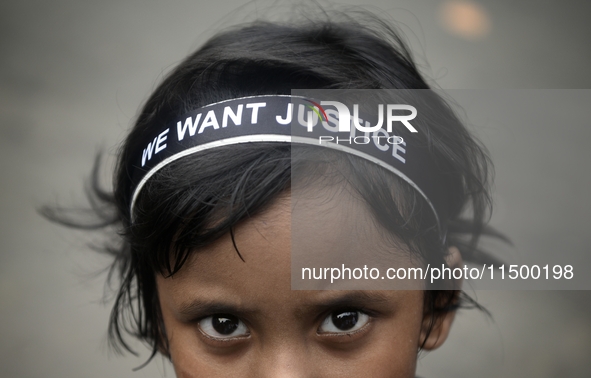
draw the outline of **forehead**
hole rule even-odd
[[[299,279],[303,268],[314,268],[319,271],[325,268],[346,266],[351,268],[369,266],[379,267],[394,266],[412,266],[411,256],[406,247],[396,237],[382,226],[370,210],[367,199],[363,198],[349,186],[326,186],[299,189],[293,192],[291,198],[290,234],[291,240],[292,288],[299,289],[381,289],[393,288],[391,282],[386,285],[382,282],[341,281],[336,283],[331,283],[329,288],[327,282],[310,280],[306,281]]]
[[[185,265],[170,279],[158,278],[159,288],[167,291],[171,299],[177,304],[199,298],[206,301],[224,297],[236,305],[245,305],[263,298],[263,302],[274,306],[278,303],[290,303],[293,307],[310,306],[339,296],[331,290],[292,290],[291,274],[302,264],[322,265],[342,263],[347,255],[354,256],[358,255],[368,257],[358,252],[370,250],[374,252],[373,256],[389,253],[397,256],[398,264],[405,253],[394,248],[375,223],[362,201],[345,191],[335,191],[327,189],[323,192],[314,190],[314,195],[287,192],[280,196],[263,212],[245,220],[234,228],[234,241],[228,233],[208,246],[193,252]],[[374,300],[394,300],[403,296],[403,292],[392,291],[370,296]],[[293,255],[301,251],[310,252],[297,260]]]

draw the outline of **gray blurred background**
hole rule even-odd
[[[84,246],[98,237],[61,228],[42,219],[34,209],[44,204],[84,205],[83,185],[99,147],[104,148],[108,156],[103,174],[108,184],[113,157],[140,104],[168,70],[217,30],[263,13],[270,2],[203,1],[27,1],[0,3],[0,366],[0,377],[174,377],[173,369],[159,357],[137,373],[130,370],[146,360],[148,352],[140,346],[141,356],[115,357],[105,343],[110,302],[102,303],[105,275],[100,273],[110,261]],[[447,0],[374,0],[334,2],[340,4],[361,5],[396,21],[407,36],[422,69],[434,84],[444,88],[549,88],[580,89],[591,88],[590,1],[502,0],[455,1]],[[497,171],[494,195],[497,209],[491,222],[513,240],[515,247],[504,252],[535,251],[550,255],[572,250],[589,261],[591,194],[589,167],[591,131],[584,102],[568,111],[581,114],[577,122],[558,123],[555,130],[537,130],[534,124],[510,125],[471,115],[468,103],[465,110],[475,132],[489,148]],[[450,338],[442,348],[420,358],[418,374],[425,377],[591,377],[591,296],[588,291],[479,291],[476,298],[493,313],[493,320],[476,311],[459,312]]]

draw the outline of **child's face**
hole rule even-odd
[[[290,269],[290,201],[282,197],[264,213],[249,219],[236,227],[235,240],[244,262],[240,259],[228,235],[194,254],[178,273],[171,278],[157,277],[158,293],[173,365],[178,377],[414,377],[418,349],[424,339],[423,292],[418,290],[404,291],[305,291],[291,290]],[[433,331],[426,344],[428,350],[437,347],[445,340],[451,322],[444,321]]]

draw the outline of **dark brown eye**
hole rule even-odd
[[[212,325],[215,331],[223,335],[229,335],[233,333],[238,327],[240,322],[237,318],[231,315],[217,315],[212,317]]]
[[[229,314],[216,314],[203,319],[199,322],[199,326],[204,333],[210,337],[223,339],[224,338],[243,337],[249,335],[249,331],[245,324],[237,317]]]
[[[336,311],[327,316],[319,328],[319,333],[348,333],[356,331],[368,323],[370,319],[368,315],[361,311],[357,310],[347,310],[343,311]]]
[[[343,331],[349,330],[353,328],[357,324],[359,317],[359,313],[356,311],[346,311],[348,312],[336,313],[332,313],[332,321],[336,328]]]

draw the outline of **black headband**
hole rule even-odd
[[[368,132],[360,131],[352,120],[354,112],[350,111],[349,131],[340,131],[338,102],[310,100],[302,97],[283,95],[269,95],[238,98],[207,105],[183,115],[169,124],[148,133],[139,145],[144,147],[132,158],[130,174],[132,182],[130,206],[132,220],[135,202],[143,186],[152,175],[171,162],[188,155],[225,145],[258,142],[280,142],[322,146],[343,151],[376,163],[400,177],[417,190],[432,208],[441,233],[445,235],[445,227],[441,223],[447,216],[446,202],[438,189],[445,178],[426,147],[413,135],[420,131],[413,128],[410,122],[395,122],[390,132],[384,127]],[[358,116],[357,125],[364,127],[377,124],[375,117]],[[391,105],[399,110],[414,110],[413,117],[417,115],[415,108],[407,105]]]

